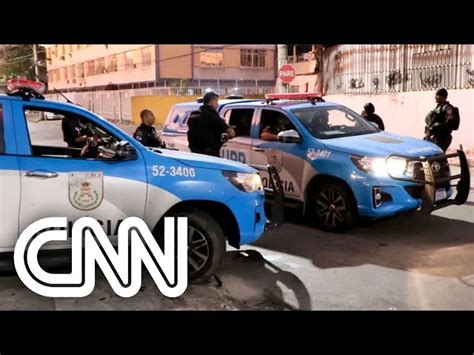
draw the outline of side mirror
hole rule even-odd
[[[123,140],[115,144],[115,151],[116,155],[119,159],[126,160],[133,160],[137,158],[137,153],[135,148],[128,141],[124,140]]]
[[[299,143],[301,140],[300,136],[296,130],[288,130],[278,133],[277,138],[278,136],[278,141],[285,143]]]
[[[117,158],[121,160],[133,160],[137,158],[137,153],[134,147],[126,140],[119,141],[121,142],[113,144],[109,147],[99,146],[99,157],[103,159],[112,159]]]

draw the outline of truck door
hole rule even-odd
[[[20,177],[17,153],[16,150],[16,140],[11,110],[11,104],[9,100],[2,100],[0,97],[0,252],[12,252],[19,234],[18,226],[20,199]]]
[[[236,133],[236,137],[224,144],[220,151],[221,157],[247,164],[250,162],[252,138],[251,137],[251,130],[253,119],[254,119],[255,109],[251,108],[246,108],[232,107],[224,110],[223,115],[227,124],[233,127]]]
[[[301,156],[301,143],[285,143],[275,140],[270,141],[261,139],[261,134],[265,127],[276,125],[278,121],[283,125],[285,130],[297,130],[291,121],[285,113],[279,110],[262,108],[255,123],[252,135],[251,164],[262,165],[274,165],[278,171],[284,188],[285,197],[295,199],[304,202],[303,187],[301,186],[304,166],[304,160]],[[267,174],[263,172],[262,177],[264,187],[270,187]]]
[[[51,112],[51,108],[40,103],[30,103],[26,101],[19,101],[14,108],[16,120],[23,122],[23,132],[16,133],[25,139],[19,147],[22,151],[19,161],[21,180],[20,231],[36,220],[46,217],[65,216],[71,222],[88,215],[99,220],[107,234],[114,240],[120,221],[129,216],[144,217],[147,190],[145,164],[142,156],[138,152],[136,159],[131,160],[109,159],[96,157],[80,157],[81,148],[72,148],[67,146],[63,139],[62,121],[76,119],[95,132],[102,132],[104,137],[113,137],[118,140],[130,138],[126,136],[121,137],[109,132],[105,126],[101,126],[99,121],[86,113],[62,108],[52,112],[62,118],[56,121],[46,121],[36,122],[38,116],[47,112]]]

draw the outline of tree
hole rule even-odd
[[[35,80],[35,65],[32,45],[16,45],[18,46],[13,46],[7,49],[4,60],[4,64],[0,65],[0,77],[5,77],[7,80],[12,78],[23,77],[30,80]],[[44,78],[45,70],[46,55],[44,47],[38,47],[38,60],[37,64],[39,65],[40,80]]]

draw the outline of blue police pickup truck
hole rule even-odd
[[[268,94],[265,100],[222,100],[218,109],[220,114],[227,123],[235,128],[237,135],[220,149],[222,157],[248,164],[270,164],[276,167],[281,177],[287,204],[302,205],[305,214],[325,230],[338,231],[350,228],[357,217],[379,218],[417,209],[427,212],[453,204],[463,204],[468,197],[470,186],[469,169],[463,149],[446,156],[439,147],[429,142],[381,131],[358,114],[340,104],[326,102],[316,93],[300,94]],[[199,108],[200,102],[190,102],[175,105],[170,112],[164,125],[162,138],[169,147],[181,150],[188,150],[187,134],[187,120],[191,112]],[[461,174],[452,175],[449,161],[457,160],[461,168]],[[268,176],[262,176],[264,187],[269,186]]]
[[[4,258],[12,255],[19,234],[30,224],[44,217],[67,217],[70,223],[84,216],[91,216],[98,220],[112,241],[116,243],[118,224],[129,215],[142,218],[161,242],[164,216],[188,216],[188,267],[190,279],[205,280],[214,273],[221,263],[226,247],[225,242],[236,248],[259,239],[267,228],[280,225],[283,205],[283,190],[276,169],[268,167],[276,192],[281,198],[280,208],[272,206],[273,220],[268,219],[264,206],[265,195],[261,178],[257,170],[242,163],[195,154],[164,149],[153,149],[145,147],[114,125],[93,113],[77,105],[47,100],[42,96],[45,86],[37,82],[14,80],[9,83],[9,95],[0,95],[0,253]],[[66,144],[65,130],[70,124],[87,135],[82,147]],[[36,124],[37,117],[59,116],[60,120]],[[50,248],[61,251],[70,248],[70,242],[55,245]],[[47,123],[48,129],[39,129]]]

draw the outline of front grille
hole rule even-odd
[[[420,180],[425,180],[425,176],[422,164],[421,162],[412,162],[407,170],[407,174],[413,174],[413,178]],[[437,173],[433,171],[434,179],[438,179],[451,176],[449,164],[447,159],[442,159],[437,161],[441,167]],[[450,184],[449,181],[441,184],[437,184],[436,188],[437,187],[443,187],[447,188]],[[436,162],[432,162],[432,164]]]

